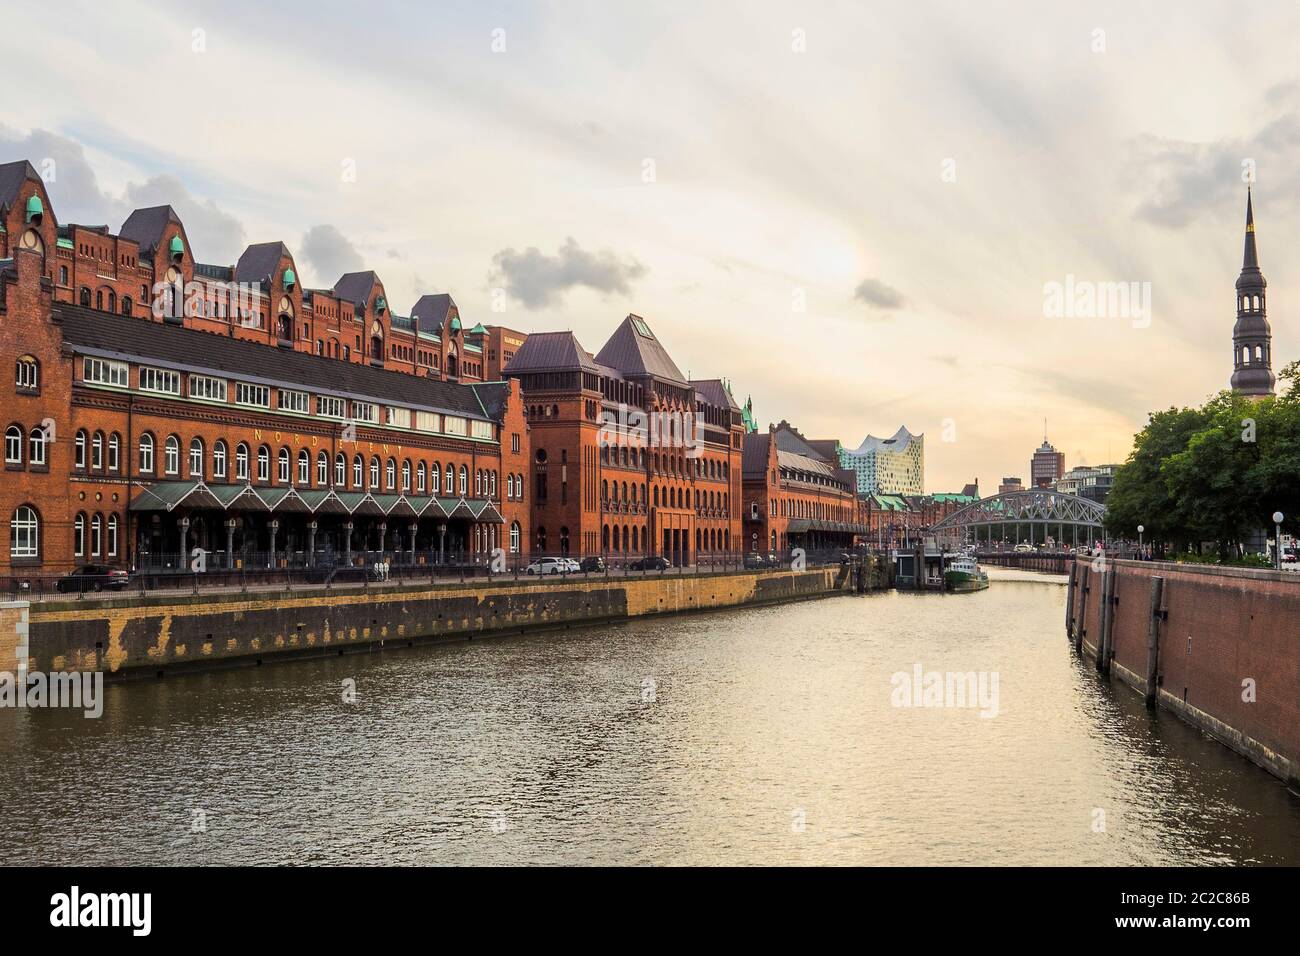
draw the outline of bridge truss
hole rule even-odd
[[[936,536],[992,546],[997,543],[1013,545],[1019,543],[1044,544],[1050,536],[1057,544],[1077,546],[1081,543],[1086,545],[1103,536],[1104,505],[1077,496],[1046,489],[1030,489],[1000,494],[982,499],[951,514],[933,526],[932,531]]]

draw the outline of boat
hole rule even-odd
[[[952,558],[946,565],[943,576],[945,589],[954,592],[965,592],[983,590],[989,588],[989,579],[987,573],[980,568],[974,554],[961,554]]]

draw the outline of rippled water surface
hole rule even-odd
[[[1057,580],[996,572],[988,592],[950,596],[889,593],[293,663],[110,687],[100,721],[60,712],[0,712],[0,822],[8,863],[590,863],[1069,864],[1300,863],[1300,800],[1272,777],[1165,713],[1150,716],[1132,690],[1104,682],[1072,655],[1063,633],[1064,589]],[[997,673],[997,716],[981,717],[978,709],[893,707],[892,674],[922,670]],[[343,702],[345,680],[355,679],[357,703]]]

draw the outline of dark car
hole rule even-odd
[[[629,571],[657,571],[668,570],[671,566],[670,562],[662,556],[649,556],[631,562],[627,567]]]
[[[605,572],[606,568],[605,562],[601,556],[589,556],[582,559],[580,563],[580,570],[585,573],[601,573]]]
[[[748,569],[761,569],[767,566],[767,562],[765,556],[757,552],[747,552],[744,557],[744,567]]]
[[[98,592],[104,590],[121,590],[129,585],[129,574],[125,570],[99,565],[85,565],[75,569],[56,583],[57,591],[65,593],[83,593],[89,591]]]

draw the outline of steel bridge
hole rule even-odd
[[[1091,545],[1094,540],[1103,538],[1104,505],[1077,496],[1046,489],[1030,489],[1005,493],[982,499],[955,512],[934,525],[931,531],[938,537],[948,537],[994,550],[997,545],[1044,544],[1051,536],[1057,545],[1067,546]]]

